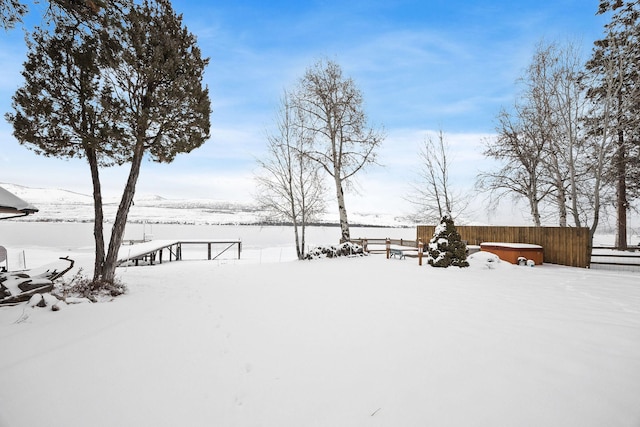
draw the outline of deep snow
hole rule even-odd
[[[369,426],[640,426],[640,284],[638,273],[612,272],[553,266],[519,267],[500,262],[484,252],[474,256],[468,269],[419,267],[415,259],[387,260],[384,256],[295,262],[292,248],[265,245],[259,249],[247,244],[241,260],[187,261],[118,269],[118,276],[129,285],[129,293],[108,303],[69,305],[57,312],[25,305],[0,309],[0,426]],[[87,268],[92,264],[90,251],[50,246],[29,251],[31,262],[70,255]]]

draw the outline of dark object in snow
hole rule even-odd
[[[46,307],[47,305],[47,304],[46,300],[42,297],[39,298],[41,298],[39,302],[35,305],[38,307]]]
[[[403,250],[399,249],[390,248],[389,251],[389,256],[394,258],[397,257],[400,259],[407,259]]]
[[[14,305],[21,302],[28,301],[34,294],[50,292],[53,289],[55,280],[61,277],[72,268],[75,261],[67,257],[61,257],[60,260],[64,260],[68,265],[60,263],[54,264],[37,269],[14,272],[0,272],[0,305]]]
[[[321,247],[317,247],[312,249],[306,254],[305,259],[309,260],[321,258],[328,258],[361,256],[367,255],[362,246],[351,242],[346,242],[337,246]]]
[[[433,237],[427,246],[427,260],[429,264],[435,267],[447,267],[451,266],[464,267],[469,267],[466,251],[466,244],[462,240],[451,217],[445,215],[435,230]]]

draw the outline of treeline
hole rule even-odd
[[[616,213],[616,247],[627,247],[627,215],[640,194],[640,96],[640,48],[640,1],[601,1],[598,13],[611,15],[611,21],[605,25],[603,38],[595,42],[591,55],[586,62],[575,44],[543,43],[539,44],[528,67],[519,81],[522,89],[512,107],[504,109],[497,114],[496,138],[486,141],[484,155],[501,162],[501,169],[480,173],[476,189],[488,192],[493,205],[508,195],[526,200],[533,225],[540,226],[542,222],[556,221],[559,226],[590,227],[592,237],[605,214]]]

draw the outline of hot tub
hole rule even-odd
[[[480,246],[481,250],[493,253],[503,260],[514,264],[518,264],[518,259],[522,257],[532,261],[537,265],[543,264],[543,247],[539,245],[522,243],[483,242]]]

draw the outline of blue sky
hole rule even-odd
[[[244,1],[224,2],[173,0],[174,9],[184,15],[184,23],[196,35],[203,54],[211,59],[205,78],[212,97],[212,137],[205,145],[165,166],[144,162],[137,193],[159,195],[170,198],[203,198],[251,201],[256,158],[265,152],[265,133],[272,125],[281,91],[294,85],[308,67],[322,57],[337,61],[363,92],[366,109],[371,125],[384,127],[387,137],[379,153],[380,165],[361,174],[346,201],[348,210],[405,213],[413,208],[406,201],[419,164],[417,155],[421,142],[432,132],[444,130],[452,150],[451,176],[459,187],[472,188],[478,169],[492,166],[481,157],[483,139],[492,135],[498,110],[513,104],[517,91],[516,80],[530,61],[536,45],[542,41],[575,41],[584,47],[585,56],[589,54],[593,41],[601,37],[606,17],[595,16],[598,0],[488,1],[484,0],[380,1]],[[91,194],[88,166],[81,162],[39,157],[16,142],[5,119],[0,121],[0,181],[36,187],[55,187]],[[0,112],[11,111],[10,98],[21,82],[20,69],[26,50],[21,29],[2,33],[0,40]],[[120,195],[127,170],[117,168],[104,171],[103,182],[107,195]]]

